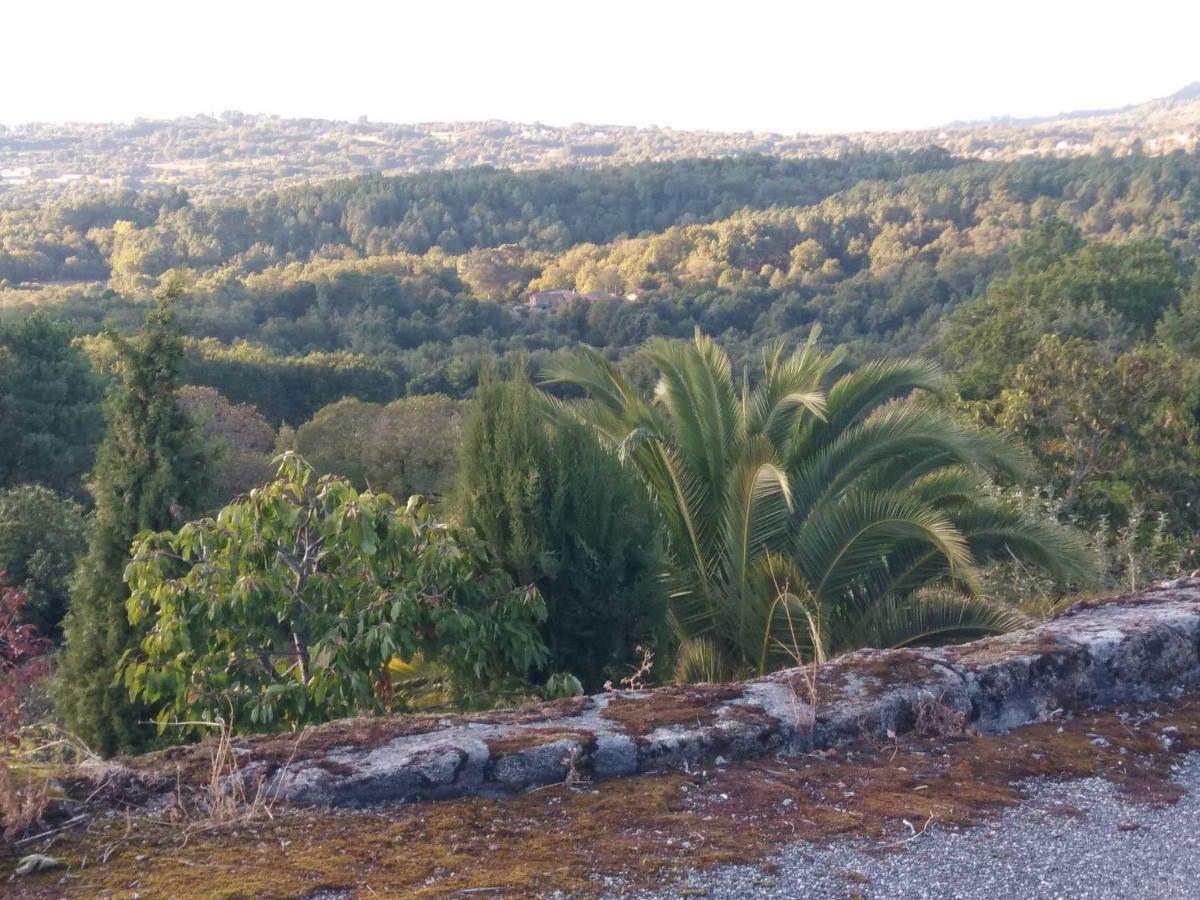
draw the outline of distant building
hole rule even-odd
[[[529,294],[523,308],[526,312],[535,313],[551,312],[573,301],[592,302],[605,299],[621,299],[615,295],[606,292],[596,291],[581,294],[572,290],[553,290],[549,291],[539,291]]]
[[[555,290],[553,291],[541,291],[530,293],[526,304],[530,312],[548,312],[558,308],[580,297],[574,290]]]

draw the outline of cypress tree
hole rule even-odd
[[[177,399],[184,358],[182,335],[175,322],[173,306],[180,289],[174,284],[164,292],[141,334],[131,340],[108,334],[116,349],[120,381],[110,390],[105,407],[107,431],[99,449],[90,487],[97,507],[89,530],[87,550],[72,578],[69,609],[64,624],[65,643],[58,686],[58,708],[70,730],[103,755],[144,748],[153,735],[151,710],[131,700],[127,688],[117,680],[117,667],[124,653],[137,645],[142,636],[129,622],[126,606],[128,592],[123,577],[133,539],[140,531],[178,528],[187,517],[201,511],[210,496],[211,470],[200,436]]]
[[[541,633],[551,655],[543,675],[569,671],[590,691],[627,674],[638,658],[634,648],[653,645],[665,629],[666,597],[662,576],[665,566],[657,516],[641,483],[584,424],[549,414],[537,392],[521,374],[503,382],[489,377],[478,389],[465,430],[454,498],[462,521],[474,529],[490,548],[498,564],[518,583],[536,585],[547,604],[548,616]]]

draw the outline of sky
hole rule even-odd
[[[106,3],[53,0],[5,0],[0,7],[0,122],[125,121],[227,111],[398,122],[499,119],[560,125],[578,122],[736,131],[830,132],[930,127],[958,120],[1119,106],[1169,94],[1200,77],[1194,38],[1200,28],[1200,3],[1195,0],[1089,0],[928,0],[821,0],[739,0],[720,3],[667,0],[537,0],[388,2],[288,0],[112,0]]]

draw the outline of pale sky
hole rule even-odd
[[[0,122],[119,121],[237,110],[256,113],[399,122],[498,119],[564,124],[580,122],[793,133],[927,127],[955,120],[1118,106],[1164,95],[1200,78],[1200,3],[1195,0],[987,0],[890,0],[677,1],[673,0],[520,0],[413,2],[274,0],[86,0],[1,0],[0,10]]]

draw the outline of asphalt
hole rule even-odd
[[[895,845],[845,841],[825,848],[794,844],[772,859],[777,869],[765,876],[763,866],[729,868],[695,874],[669,889],[635,895],[648,900],[671,898],[852,898],[922,900],[995,900],[1000,897],[1039,900],[1186,900],[1200,899],[1200,753],[1183,758],[1173,778],[1187,793],[1173,804],[1153,807],[1128,801],[1111,782],[1097,778],[1060,782],[1045,780],[1026,783],[1027,800],[986,825],[958,830],[912,822],[912,832]]]

